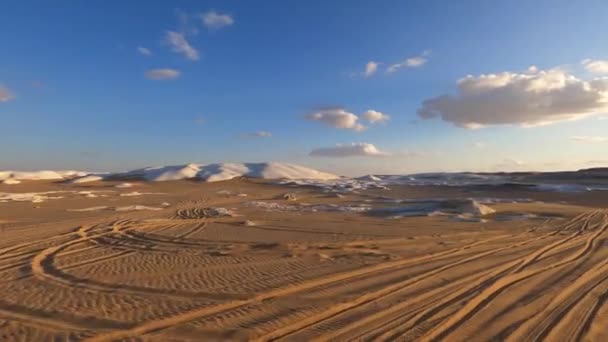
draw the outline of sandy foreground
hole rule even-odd
[[[469,190],[451,187],[396,186],[388,190],[365,190],[338,196],[316,188],[280,186],[253,180],[238,179],[214,183],[183,181],[133,184],[129,187],[116,187],[122,182],[98,182],[79,185],[40,181],[0,186],[0,193],[25,193],[21,201],[6,200],[0,204],[0,341],[55,341],[66,340],[107,341],[225,341],[244,340],[267,341],[363,340],[478,341],[608,341],[608,225],[608,193],[597,191],[573,194],[537,192],[506,188]],[[497,212],[485,216],[439,215],[393,218],[368,208],[394,208],[390,199],[490,197],[504,200],[487,205]],[[284,198],[285,193],[294,193],[296,198]]]

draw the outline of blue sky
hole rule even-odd
[[[8,1],[4,1],[0,13],[0,169],[81,169],[105,171],[175,163],[237,161],[287,161],[345,174],[469,170],[570,169],[608,164],[608,125],[606,105],[608,98],[608,43],[608,1],[593,1],[275,1],[55,1]],[[458,81],[469,75],[472,92],[458,95]],[[362,114],[369,110],[382,113],[384,121],[371,122]],[[424,106],[423,102],[446,94],[452,98]],[[419,116],[420,109],[435,113],[431,119]],[[169,38],[170,32],[187,43],[187,47]],[[490,79],[491,89],[477,90]]]

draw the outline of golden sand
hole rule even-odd
[[[140,340],[145,341],[220,341],[224,340],[347,341],[359,340],[380,341],[501,341],[607,341],[608,323],[608,212],[602,209],[608,201],[599,193],[561,194],[506,192],[480,194],[510,198],[529,197],[543,202],[493,204],[494,213],[472,221],[444,215],[392,219],[363,212],[315,209],[340,206],[387,205],[373,200],[379,195],[397,198],[445,196],[455,198],[471,196],[456,189],[424,187],[403,187],[334,196],[313,188],[295,188],[242,179],[216,183],[176,182],[140,183],[128,189],[115,188],[119,182],[98,182],[84,186],[38,182],[0,187],[0,192],[68,191],[60,198],[37,202],[0,202],[0,340],[38,341],[65,339],[92,341]],[[252,202],[275,203],[275,207],[260,208]],[[287,192],[296,193],[296,201],[282,198]],[[78,191],[92,191],[99,196],[86,196]],[[142,195],[119,196],[136,191]]]

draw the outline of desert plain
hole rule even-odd
[[[327,187],[243,177],[217,182],[182,180],[158,182],[103,180],[82,183],[42,180],[0,185],[0,341],[510,341],[608,341],[608,193],[604,191],[545,191],[507,184],[487,186],[416,185],[399,184],[335,192]]]

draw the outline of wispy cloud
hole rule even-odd
[[[438,117],[457,126],[474,129],[490,125],[517,124],[526,127],[545,125],[561,121],[573,120],[608,111],[608,79],[582,80],[562,69],[543,70],[529,71],[524,73],[506,72],[476,76],[470,75],[458,81],[456,95],[445,94],[425,100],[418,110],[419,117],[429,119]]]
[[[264,138],[272,137],[272,135],[270,132],[264,131],[257,131],[248,134],[249,137]]]
[[[146,56],[150,56],[152,55],[152,51],[150,49],[143,47],[139,46],[138,48],[137,46],[137,51],[142,55]]]
[[[608,60],[598,60],[586,59],[582,61],[581,62],[581,63],[587,71],[594,73],[601,74],[608,74]]]
[[[393,73],[403,68],[417,68],[422,66],[427,63],[430,51],[424,51],[421,55],[408,58],[401,62],[390,65],[386,70],[387,73]]]
[[[590,143],[601,143],[608,142],[608,137],[602,136],[574,136],[570,137],[570,141],[571,140],[579,142]]]
[[[223,13],[219,13],[215,11],[209,11],[200,15],[201,17],[203,25],[211,29],[218,29],[233,25],[235,21],[231,15]]]
[[[15,98],[15,96],[11,90],[4,86],[0,85],[0,102],[7,102]]]
[[[172,31],[167,31],[166,35],[165,40],[170,47],[173,52],[181,54],[188,59],[193,60],[199,60],[199,53],[187,40],[184,34],[178,32]]]
[[[179,77],[180,75],[180,71],[174,69],[164,68],[162,69],[155,69],[149,70],[145,72],[145,76],[149,79],[156,80],[166,80],[175,79]]]
[[[351,78],[370,78],[374,76],[378,71],[380,66],[382,63],[374,61],[368,61],[365,65],[363,70],[361,71],[356,71],[344,73],[344,75],[346,75]]]
[[[379,63],[374,61],[370,61],[365,65],[364,77],[368,78],[372,76],[377,72],[379,65]]]
[[[191,19],[192,15],[181,9],[175,9],[175,14],[177,18],[178,22],[178,27],[177,31],[182,33],[185,35],[197,35],[199,32],[198,23]]]
[[[367,143],[353,143],[348,145],[338,144],[334,147],[319,148],[311,151],[309,155],[319,157],[332,157],[336,158],[351,157],[385,157],[390,155],[390,153],[382,151],[376,148],[373,144]]]

